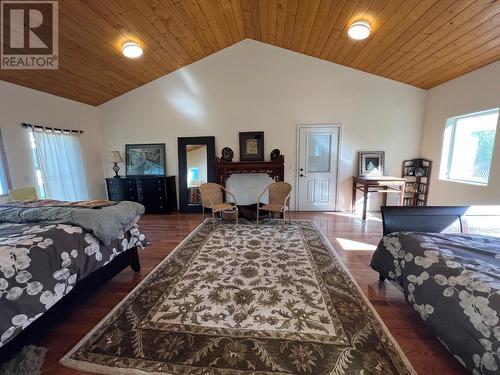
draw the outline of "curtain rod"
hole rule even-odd
[[[57,128],[49,127],[38,125],[34,125],[26,123],[22,123],[22,126],[26,128],[34,128],[48,130],[53,131],[68,132],[72,133],[83,134],[84,132],[83,130],[79,130],[67,129]]]

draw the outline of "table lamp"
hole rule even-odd
[[[118,173],[120,169],[120,168],[118,165],[118,163],[122,163],[123,161],[123,159],[119,151],[110,151],[109,154],[109,162],[114,164],[112,168],[115,173],[114,179],[115,178],[119,178],[121,177]]]

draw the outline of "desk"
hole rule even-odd
[[[357,190],[363,191],[363,209],[362,220],[366,220],[366,210],[368,193],[375,192],[383,193],[383,206],[387,205],[387,193],[400,193],[400,205],[403,205],[406,180],[403,178],[387,176],[367,177],[369,176],[353,176],[352,201],[352,212],[355,213],[356,199],[356,194]]]

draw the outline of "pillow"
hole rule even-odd
[[[9,190],[9,193],[12,201],[19,201],[34,200],[34,201],[38,200],[37,194],[35,188],[31,187],[24,187],[26,188],[21,188]]]

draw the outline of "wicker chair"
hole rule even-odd
[[[200,196],[201,194],[202,212],[202,221],[204,220],[205,212],[205,208],[210,208],[212,212],[213,225],[215,225],[215,214],[219,212],[219,218],[221,212],[225,210],[232,209],[236,210],[236,224],[238,224],[238,210],[235,197],[232,193],[219,184],[213,183],[204,183],[199,186]],[[223,202],[223,192],[232,197],[233,202]]]
[[[283,182],[274,182],[268,185],[259,196],[257,200],[257,226],[259,222],[259,210],[266,210],[270,212],[278,212],[283,214],[283,227],[286,221],[285,217],[287,208],[288,208],[288,214],[289,222],[291,222],[291,217],[289,203],[292,187],[289,183]],[[269,203],[259,207],[261,198],[267,192],[265,191],[269,191]]]

